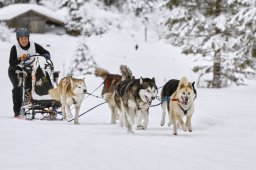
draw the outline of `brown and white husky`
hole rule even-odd
[[[84,96],[87,92],[87,88],[84,79],[77,79],[70,76],[69,77],[65,77],[62,79],[61,80],[56,88],[52,89],[49,90],[49,93],[52,99],[59,101],[60,101],[61,105],[62,105],[61,110],[62,108],[63,119],[67,119],[67,115],[70,120],[71,118],[72,120],[73,116],[70,109],[71,105],[75,105],[75,116],[74,123],[77,124],[79,123],[78,118],[79,113],[82,101],[83,101]]]
[[[177,130],[177,121],[181,127],[183,131],[187,131],[192,132],[192,128],[191,121],[194,110],[194,102],[196,95],[194,91],[192,83],[190,83],[186,77],[182,77],[175,92],[171,95],[170,102],[170,113],[169,113],[172,120],[173,126],[173,135],[178,135]],[[186,121],[184,124],[183,117],[186,117]]]

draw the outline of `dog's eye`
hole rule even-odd
[[[148,89],[147,92],[150,92]]]
[[[185,95],[185,92],[181,93],[184,95]]]
[[[190,93],[187,94],[190,95]]]

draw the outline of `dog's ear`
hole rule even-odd
[[[140,84],[143,84],[143,79],[144,78],[140,77]]]
[[[192,86],[192,84],[190,82],[187,87],[191,89],[193,89]]]
[[[73,87],[73,80],[71,76],[70,81],[72,89]]]
[[[195,82],[196,81],[192,82],[192,87],[195,88]]]
[[[155,82],[155,78],[153,76],[152,81]]]
[[[185,86],[184,82],[183,84],[182,82],[179,88],[180,89],[184,88]]]

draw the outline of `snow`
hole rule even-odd
[[[249,170],[255,169],[256,164],[254,160],[256,156],[256,132],[255,119],[256,107],[254,106],[256,85],[256,81],[250,81],[247,86],[237,86],[220,89],[211,89],[197,88],[198,96],[195,103],[195,112],[192,119],[193,133],[179,131],[179,136],[172,136],[172,128],[160,126],[161,114],[160,106],[150,108],[150,117],[148,130],[142,131],[135,130],[135,134],[127,134],[126,129],[110,123],[110,111],[106,104],[95,109],[80,117],[80,124],[76,125],[63,121],[18,120],[13,118],[11,93],[12,87],[8,77],[8,68],[9,52],[13,42],[0,42],[0,53],[1,57],[0,68],[1,79],[0,88],[0,152],[0,169],[7,170],[59,170],[68,170],[72,169],[81,170],[91,169],[96,170],[115,170],[119,169],[126,170],[145,170],[168,169],[182,170],[189,169],[204,170],[225,170],[229,169],[236,170],[244,169]],[[159,88],[169,79],[178,78],[185,75],[192,81],[197,81],[191,70],[193,63],[193,58],[181,54],[179,49],[175,48],[160,41],[154,41],[144,42],[143,32],[132,33],[128,31],[115,31],[101,36],[88,38],[87,43],[98,65],[108,70],[112,73],[119,73],[119,64],[125,64],[129,66],[136,77],[155,77]],[[79,41],[79,37],[73,37],[66,35],[42,34],[31,34],[31,39],[47,48],[50,52],[55,66],[55,70],[60,70],[62,76],[68,73],[69,66]],[[91,75],[85,77],[89,93],[102,83],[102,79]],[[104,101],[93,97],[88,97],[82,105],[81,113]],[[100,96],[102,87],[94,93]],[[15,43],[15,35],[11,34],[11,40]],[[138,51],[135,50],[135,44],[139,45]],[[157,100],[152,104],[158,104]]]
[[[34,11],[35,12],[53,19],[62,22],[64,22],[64,15],[60,15],[60,13],[52,11],[45,7],[34,4],[12,4],[0,9],[0,20],[10,20],[18,16],[30,11]]]

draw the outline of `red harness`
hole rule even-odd
[[[108,92],[111,85],[111,84],[115,84],[117,82],[121,80],[121,76],[119,75],[114,75],[107,77],[105,80],[106,93],[107,92]]]

